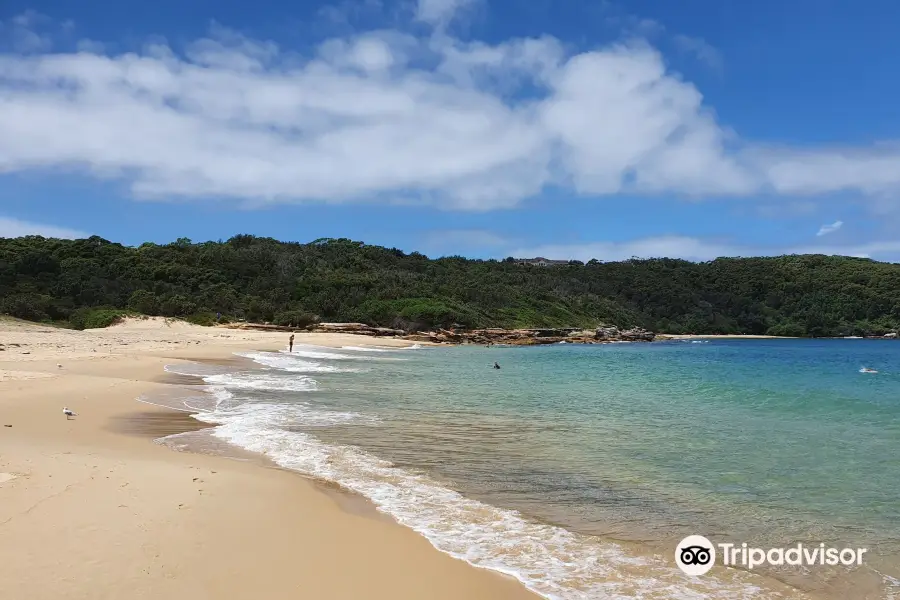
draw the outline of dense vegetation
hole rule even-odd
[[[225,317],[303,326],[314,321],[354,321],[412,329],[458,324],[466,327],[595,326],[600,322],[670,333],[736,333],[811,336],[882,334],[900,326],[900,266],[863,259],[815,255],[722,259],[701,263],[662,259],[579,263],[547,268],[520,266],[511,261],[483,261],[452,257],[437,259],[342,239],[325,239],[304,245],[242,235],[226,241],[194,244],[184,238],[168,245],[144,244],[134,249],[100,239],[64,240],[30,237],[0,240],[0,312],[29,320],[66,322],[77,328],[109,325],[124,310],[151,315],[178,316],[208,324],[220,313]]]

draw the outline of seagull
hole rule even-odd
[[[58,368],[62,368],[62,365],[58,363],[57,366]]]
[[[67,407],[63,407],[63,412],[66,416],[67,420],[74,416],[78,415],[73,411]]]

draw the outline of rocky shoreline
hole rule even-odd
[[[512,330],[497,328],[473,329],[439,329],[434,331],[410,333],[400,329],[376,327],[360,323],[321,323],[305,330],[309,331],[325,333],[341,333],[380,337],[390,337],[425,343],[459,345],[467,344],[486,345],[539,345],[556,344],[561,342],[579,344],[597,344],[621,342],[650,342],[658,339],[657,334],[640,328],[622,330],[613,326],[602,326],[595,329],[569,328],[533,328]],[[241,323],[228,325],[235,328],[274,331],[297,331],[297,328],[264,324]]]
[[[325,333],[343,333],[379,337],[389,337],[436,344],[517,345],[543,345],[563,342],[581,344],[596,344],[620,342],[650,342],[658,338],[655,333],[639,328],[621,330],[612,326],[602,326],[595,329],[569,328],[533,328],[512,330],[497,328],[473,329],[439,329],[434,331],[410,333],[400,329],[376,327],[360,323],[320,323],[305,330],[309,331]],[[227,325],[226,327],[257,330],[294,332],[299,329],[291,327],[266,324],[241,323]]]
[[[258,323],[241,322],[218,325],[222,327],[266,331],[340,333],[379,337],[388,337],[435,344],[460,345],[465,344],[488,345],[541,345],[559,343],[591,344],[663,341],[682,339],[788,339],[784,336],[740,334],[728,335],[680,335],[657,334],[641,328],[621,329],[614,326],[600,326],[594,329],[570,328],[535,328],[509,329],[495,328],[473,329],[443,329],[411,333],[402,329],[372,326],[360,323],[321,323],[305,328]],[[826,339],[900,339],[899,333],[891,332],[883,335],[846,336]]]
[[[405,339],[435,343],[491,345],[497,344],[510,345],[542,345],[562,343],[589,344],[599,344],[603,343],[653,341],[656,337],[654,333],[639,328],[622,331],[615,327],[602,327],[595,329],[565,328],[518,329],[512,330],[494,328],[462,331],[454,330],[440,330],[433,332],[405,335]]]

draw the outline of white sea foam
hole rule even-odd
[[[335,351],[336,350],[341,350],[309,345],[294,345],[293,351],[283,350],[280,353],[290,356],[323,360],[334,360],[373,361],[377,360],[384,361],[392,361],[407,360],[397,357],[379,357],[356,354],[348,354]]]
[[[900,597],[900,579],[884,574],[876,570],[875,572],[882,577],[882,580],[888,589],[885,593],[884,600],[898,600]]]
[[[422,350],[427,348],[418,343],[415,343],[409,346],[397,347],[391,347],[390,350],[393,351],[399,351],[418,350]]]
[[[242,356],[262,365],[273,368],[296,373],[327,373],[350,372],[361,372],[365,369],[342,367],[324,364],[318,361],[304,360],[285,353],[257,352],[248,352],[246,353],[237,353],[238,356]]]
[[[374,352],[378,353],[389,352],[394,352],[410,350],[418,350],[424,348],[419,344],[414,344],[409,346],[396,347],[392,346],[342,346],[340,350],[348,350],[362,352]]]
[[[291,377],[269,375],[264,372],[252,372],[248,373],[227,373],[205,377],[204,381],[213,385],[218,385],[231,388],[279,391],[298,391],[305,392],[318,390],[318,384],[313,378],[301,375],[295,375]]]
[[[339,349],[343,350],[347,350],[363,352],[375,352],[379,353],[386,352],[390,352],[397,349],[393,348],[381,347],[373,347],[351,346],[343,346]]]
[[[298,427],[324,427],[349,423],[356,423],[373,425],[378,423],[378,419],[374,416],[351,412],[336,411],[313,408],[303,402],[293,402],[288,404],[264,403],[247,403],[228,408],[221,408],[211,412],[198,414],[196,418],[201,421],[221,425],[216,431],[216,436],[231,441],[226,433],[231,430],[243,431],[249,428],[261,432],[264,436],[268,433],[295,435],[283,428]],[[258,451],[269,454],[266,450],[258,450],[237,444],[251,450]]]
[[[219,366],[194,363],[186,363],[174,365],[165,365],[166,372],[200,378],[209,385],[222,390],[230,394],[225,388],[279,391],[295,391],[302,392],[315,391],[318,387],[317,382],[311,377],[303,375],[279,375],[267,370],[236,372],[230,372]]]
[[[326,352],[318,350],[298,348],[296,345],[292,351],[283,350],[282,353],[291,356],[295,356],[301,358],[307,358],[327,360],[370,360],[370,357],[365,357],[357,355],[352,355],[333,352]]]

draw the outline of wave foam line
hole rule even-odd
[[[245,372],[223,372],[221,368],[197,364],[165,365],[164,370],[170,373],[196,377],[208,384],[214,386],[263,391],[286,391],[309,392],[318,390],[318,382],[311,377],[303,375],[279,376],[268,373],[264,370]]]
[[[393,348],[383,347],[374,347],[352,346],[341,346],[340,349],[361,352],[375,352],[377,353],[390,352],[394,350]]]
[[[340,350],[348,350],[364,352],[393,352],[409,350],[416,350],[424,348],[419,344],[417,343],[409,346],[351,346],[341,346]]]
[[[382,357],[368,356],[356,354],[348,354],[336,352],[334,348],[306,345],[295,345],[293,351],[285,350],[278,351],[282,354],[304,358],[309,358],[323,360],[342,360],[365,361],[401,361],[405,359],[394,357]]]
[[[307,361],[299,359],[285,353],[251,352],[244,353],[236,353],[236,355],[249,359],[259,364],[272,368],[297,373],[329,373],[352,372],[364,372],[364,369],[339,367],[331,365],[327,365],[314,361]]]
[[[300,375],[295,375],[291,377],[283,377],[272,376],[261,373],[240,373],[213,375],[204,378],[205,382],[212,385],[223,386],[229,388],[276,391],[298,391],[303,392],[316,391],[319,383],[311,377]]]
[[[763,597],[759,587],[743,581],[689,580],[672,564],[661,559],[629,555],[621,546],[574,533],[558,527],[531,522],[515,511],[502,509],[467,498],[422,475],[409,473],[354,447],[326,444],[309,434],[281,429],[285,421],[293,419],[283,411],[285,406],[246,405],[238,411],[197,416],[202,420],[219,424],[212,434],[244,449],[264,454],[283,467],[336,483],[369,499],[381,510],[428,539],[435,548],[478,567],[495,570],[515,577],[533,591],[551,600],[585,600],[638,598],[681,599],[711,598],[746,599]]]

